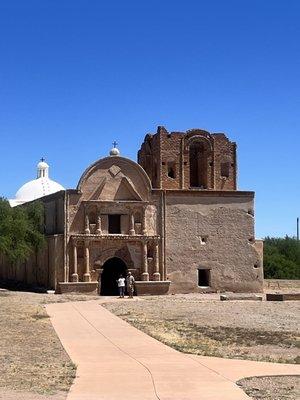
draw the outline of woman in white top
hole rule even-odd
[[[121,274],[118,280],[117,280],[119,292],[119,298],[124,298],[125,290],[125,279]]]

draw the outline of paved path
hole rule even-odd
[[[63,345],[73,361],[77,366],[77,375],[66,400],[221,400],[245,400],[250,398],[235,384],[236,380],[246,376],[257,375],[257,364],[261,365],[258,370],[264,375],[273,374],[296,374],[296,366],[220,359],[208,357],[185,355],[159,342],[131,326],[102,307],[99,300],[94,301],[51,304],[46,306],[53,325]]]

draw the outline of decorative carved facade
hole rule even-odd
[[[163,127],[158,127],[157,133],[146,137],[138,153],[138,164],[121,156],[115,147],[110,156],[99,160],[87,168],[80,179],[76,189],[63,191],[42,198],[45,206],[46,230],[48,237],[47,254],[42,256],[44,269],[48,268],[48,275],[40,279],[48,287],[53,287],[59,292],[75,291],[114,294],[115,281],[119,274],[127,274],[128,270],[134,275],[138,294],[155,294],[183,292],[228,290],[258,292],[262,290],[263,275],[261,246],[254,239],[254,192],[237,191],[236,144],[229,141],[225,135],[196,129],[185,132],[169,132]]]

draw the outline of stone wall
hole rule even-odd
[[[263,288],[263,268],[260,256],[255,247],[254,234],[253,199],[253,192],[231,192],[191,191],[167,192],[166,199],[166,259],[167,277],[172,281],[170,293],[200,291],[204,290],[198,286],[198,269],[204,269],[209,270],[209,290],[226,290],[238,292],[261,292]]]

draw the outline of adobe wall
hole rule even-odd
[[[65,203],[65,191],[62,191],[46,196],[38,200],[43,202],[44,206],[45,226],[45,234],[48,235],[61,234],[64,232],[65,216],[64,201]]]
[[[210,287],[212,291],[263,292],[263,268],[260,256],[255,247],[254,232],[253,201],[254,194],[250,192],[212,192],[206,191],[186,192],[167,191],[166,198],[166,265],[168,278],[172,281],[170,293],[202,291],[198,286],[197,269],[202,268],[210,269],[211,279]]]
[[[3,255],[0,255],[0,280],[6,281],[9,280],[26,284],[32,286],[43,287],[49,289],[55,289],[58,281],[60,280],[63,273],[63,257],[64,251],[63,249],[64,239],[63,235],[54,235],[46,237],[46,243],[45,247],[36,253],[32,254],[30,258],[24,263],[16,265],[12,265],[7,261]]]

